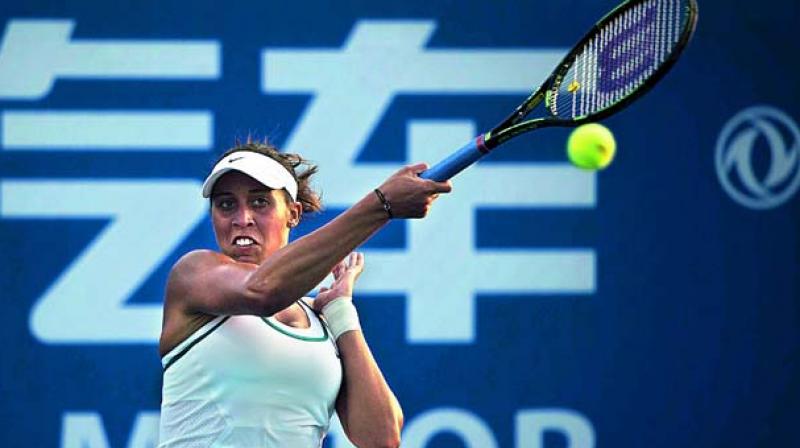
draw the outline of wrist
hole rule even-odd
[[[346,296],[341,296],[332,300],[323,307],[321,312],[327,323],[335,341],[342,335],[350,331],[361,330],[360,321],[356,309],[352,301],[352,297]]]
[[[393,219],[394,215],[392,210],[391,203],[387,199],[383,192],[380,188],[374,188],[374,192],[378,199],[384,211],[388,216],[389,219]]]

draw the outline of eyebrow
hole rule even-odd
[[[250,194],[259,193],[268,193],[273,190],[272,189],[266,188],[257,188],[259,189],[254,189],[248,190],[249,195]],[[212,194],[212,198],[220,196],[226,196],[224,195],[232,196],[233,194],[232,192],[226,191],[221,191]]]

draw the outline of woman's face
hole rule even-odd
[[[284,191],[270,189],[246,175],[237,171],[231,171],[220,178],[214,186],[211,198],[211,212],[212,222],[218,245],[223,253],[238,261],[259,264],[263,262],[268,256],[287,244],[290,228],[297,224],[301,211],[301,206],[297,203],[288,204]]]

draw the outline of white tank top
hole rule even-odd
[[[310,328],[298,329],[283,324],[273,317],[265,318],[254,316],[218,316],[198,330],[162,358],[163,380],[159,448],[199,446],[218,447],[320,447],[326,434],[342,379],[342,370],[335,344],[329,331],[312,310],[304,302],[302,306],[311,322]]]

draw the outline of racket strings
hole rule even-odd
[[[575,57],[571,66],[558,85],[554,86],[550,96],[550,112],[556,116],[575,119],[601,111],[619,102],[641,87],[670,57],[686,28],[689,0],[651,0],[641,2],[627,9],[602,27],[584,44],[582,49]]]

